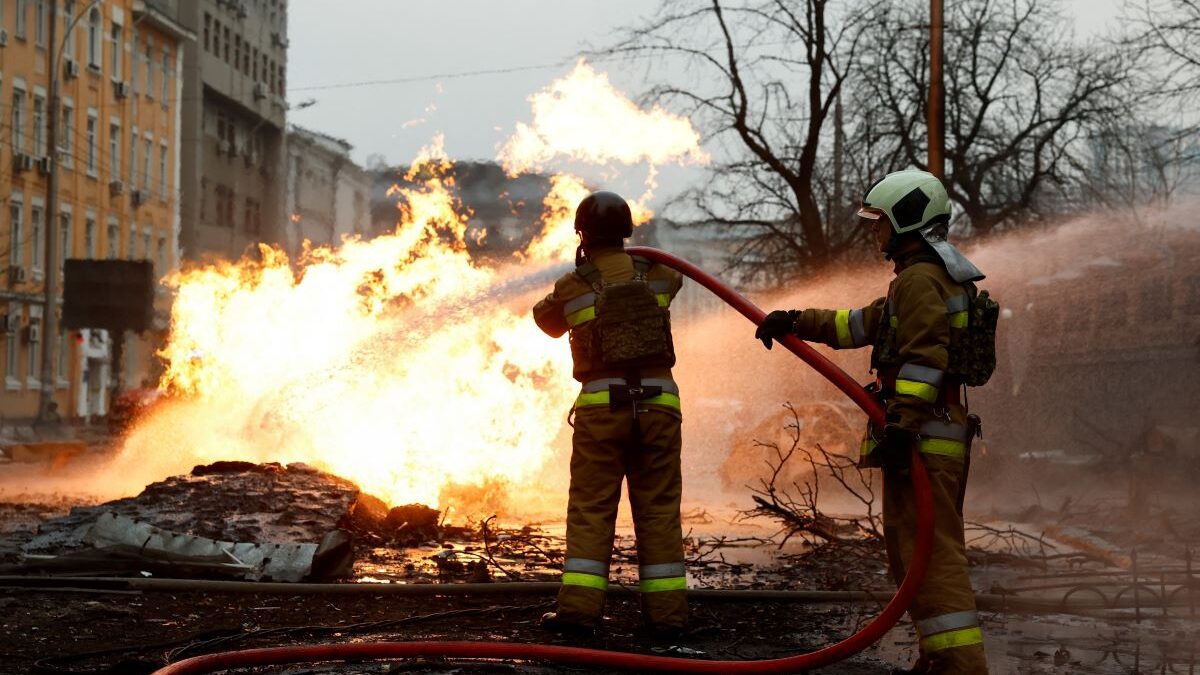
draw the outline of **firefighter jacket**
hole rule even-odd
[[[959,379],[947,374],[951,344],[962,337],[966,328],[970,298],[967,288],[953,280],[937,258],[924,252],[898,259],[887,295],[862,308],[832,310],[804,309],[795,320],[795,333],[803,339],[823,343],[838,349],[872,346],[871,366],[877,371],[879,389],[885,403],[888,423],[919,433],[923,451],[962,457],[968,438],[965,409],[958,402]],[[868,433],[862,448],[864,455],[869,453],[878,430]]]
[[[568,332],[578,329],[596,318],[596,295],[594,287],[574,271],[558,279],[552,292],[534,306],[533,313],[536,323],[546,334],[556,338]],[[607,404],[607,384],[622,382],[630,374],[623,370],[612,370],[575,359],[573,377],[584,385],[584,390],[577,402],[577,406]],[[605,282],[619,282],[633,280],[636,273],[632,257],[621,248],[599,248],[589,252],[588,259],[598,270]],[[677,270],[654,263],[645,274],[646,282],[661,307],[667,308],[682,286],[682,276]],[[671,367],[649,366],[637,370],[643,384],[663,387],[663,396],[644,403],[679,411],[678,391],[671,379]]]

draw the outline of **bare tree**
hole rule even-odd
[[[947,189],[976,234],[984,234],[1061,206],[1072,190],[1074,159],[1084,152],[1092,129],[1126,113],[1128,70],[1122,51],[1099,42],[1081,43],[1073,37],[1054,0],[964,0],[947,4],[945,39]],[[907,164],[924,169],[927,154],[925,127],[929,48],[926,24],[927,3],[911,0],[893,5],[883,21],[873,24],[871,57],[860,60],[863,85],[875,93],[874,113],[888,116],[888,123],[877,126],[878,142],[889,143]]]
[[[1128,0],[1126,4],[1126,23],[1129,28],[1127,40],[1139,53],[1143,61],[1152,68],[1153,80],[1145,90],[1151,95],[1182,98],[1193,103],[1200,94],[1200,3],[1196,0]]]
[[[876,486],[872,475],[863,471],[853,459],[829,452],[818,444],[812,450],[801,444],[801,426],[798,412],[789,402],[785,406],[792,419],[785,427],[789,435],[790,444],[785,448],[776,443],[755,441],[756,445],[771,451],[766,463],[771,474],[750,489],[755,507],[742,513],[747,518],[766,517],[775,520],[782,525],[780,546],[793,536],[799,535],[831,543],[845,543],[866,538],[883,541],[882,513],[877,509]],[[863,507],[863,513],[847,516],[831,516],[820,509],[822,477],[832,483],[838,492],[851,497]],[[783,477],[787,471],[794,469],[793,460],[801,461],[808,466],[802,481],[789,481]]]
[[[607,52],[632,57],[681,57],[693,77],[656,86],[647,94],[650,101],[684,106],[707,136],[729,159],[717,162],[706,185],[685,195],[686,202],[703,220],[727,226],[737,240],[735,262],[752,273],[759,270],[773,277],[787,277],[800,268],[822,265],[851,249],[862,234],[846,225],[851,213],[844,201],[846,179],[841,152],[830,154],[831,146],[846,142],[847,134],[833,129],[835,120],[843,122],[840,102],[848,78],[861,51],[865,29],[884,3],[878,0],[838,3],[821,0],[712,0],[707,4],[670,0],[647,25],[632,30],[629,38]]]

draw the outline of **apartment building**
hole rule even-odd
[[[178,160],[180,155],[182,47],[196,37],[157,4],[142,0],[4,0],[0,6],[0,195],[6,203],[0,237],[4,273],[0,280],[0,310],[3,314],[3,385],[0,389],[0,413],[7,422],[34,418],[39,398],[42,348],[49,342],[41,335],[46,277],[62,272],[61,261],[67,258],[119,258],[151,260],[159,278],[177,266],[180,223]],[[101,330],[61,331],[56,342],[56,399],[63,416],[104,414],[111,380],[111,337]],[[123,377],[129,384],[155,375],[154,346],[162,335],[127,336]],[[60,115],[57,149],[59,185],[57,222],[51,222],[47,209],[48,174],[51,164],[47,128],[50,115]],[[57,269],[46,269],[46,230],[57,236]],[[48,95],[53,77],[59,80],[61,107],[53,111]],[[166,329],[166,311],[159,311],[158,329]],[[51,22],[55,22],[56,44],[51,44]]]
[[[313,245],[337,246],[346,236],[370,236],[372,176],[350,159],[351,145],[344,140],[292,125],[287,132],[286,249],[292,255],[300,254],[306,241]]]
[[[183,98],[199,104],[184,107],[182,119],[181,177],[182,255],[186,260],[235,259],[248,252],[253,253],[258,242],[283,244],[286,239],[284,209],[286,171],[284,161],[286,100],[287,10],[286,0],[192,0],[167,3],[182,26],[195,33],[198,39],[184,46]]]

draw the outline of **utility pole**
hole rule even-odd
[[[50,14],[48,63],[49,67],[49,101],[47,139],[49,169],[46,205],[46,222],[44,227],[46,260],[45,269],[43,323],[43,350],[41,356],[41,385],[37,421],[43,424],[52,421],[50,410],[57,378],[55,368],[59,346],[58,341],[58,319],[59,271],[57,243],[60,226],[58,208],[59,164],[58,129],[61,113],[60,81],[61,71],[61,55],[76,23],[100,1],[92,0],[74,18],[63,15],[64,27],[64,40],[59,44],[57,33],[60,13],[58,0],[52,0]]]
[[[928,143],[928,156],[927,160],[928,170],[940,179],[945,179],[945,138],[944,127],[945,121],[944,106],[945,102],[943,68],[943,0],[930,0],[930,65],[927,113]]]
[[[60,115],[59,86],[59,54],[61,50],[57,49],[58,0],[53,0],[50,13],[49,40],[50,49],[47,54],[49,66],[49,98],[47,146],[50,169],[49,173],[46,216],[47,222],[44,227],[46,260],[45,265],[43,324],[43,349],[41,355],[41,386],[37,418],[37,422],[46,423],[51,420],[50,409],[56,384],[55,366],[58,346],[58,284],[59,276],[57,259],[58,219],[58,123]]]

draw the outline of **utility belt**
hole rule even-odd
[[[952,421],[948,407],[961,405],[959,395],[960,383],[943,387],[934,406],[940,417],[922,424],[918,432],[917,446],[921,453],[957,458],[969,462],[970,448],[974,437],[982,437],[982,426],[980,418],[973,414],[966,415],[965,424]],[[871,455],[883,430],[868,422],[866,433],[860,445],[860,465],[869,466],[877,465]],[[865,387],[871,393],[886,407],[888,400],[896,395],[895,376],[891,375],[892,386],[887,386],[888,378],[881,376],[874,382]]]
[[[677,411],[681,410],[678,385],[668,378],[603,378],[586,382],[576,400],[575,408],[606,406],[611,410],[632,409],[635,415],[641,410],[640,405],[652,405],[668,407]]]

